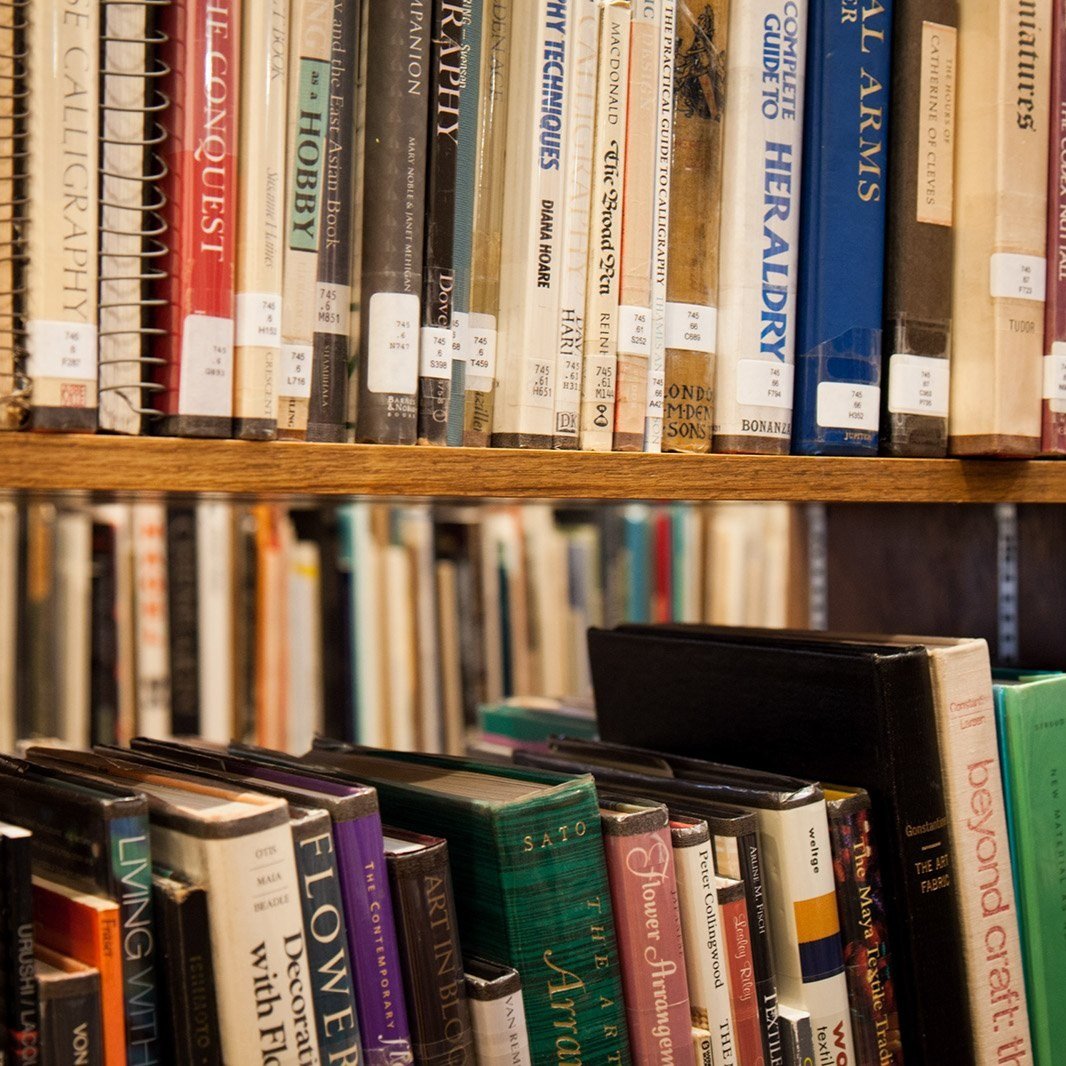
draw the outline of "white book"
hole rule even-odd
[[[502,235],[497,380],[493,424],[493,442],[508,447],[552,447],[558,326],[563,266],[566,155],[565,92],[571,60],[573,6],[564,0],[522,0],[514,5]]]
[[[416,695],[418,682],[416,664],[411,560],[407,548],[402,545],[389,543],[383,549],[383,567],[386,585],[384,626],[378,628],[386,643],[386,660],[388,673],[387,742],[389,747],[405,751],[418,750],[417,711]]]
[[[18,605],[19,516],[17,505],[11,500],[0,500],[0,753],[7,754],[13,752],[17,736],[16,700]]]
[[[232,508],[229,503],[217,500],[201,500],[196,506],[197,568],[197,596],[199,627],[199,665],[200,733],[204,739],[225,743],[232,738],[234,729],[233,600],[233,545]]]
[[[596,95],[597,99],[592,186],[591,234],[587,276],[579,443],[583,450],[612,451],[616,393],[623,185],[624,181],[631,23],[631,11],[628,0],[601,0],[599,53]]]
[[[169,737],[171,730],[169,613],[167,547],[167,515],[164,503],[141,502],[132,505],[132,522],[136,653],[137,729],[139,734],[160,738]]]
[[[507,517],[490,508],[482,517],[480,538],[481,558],[482,631],[485,667],[485,698],[487,702],[497,702],[504,698],[504,675],[503,622],[500,595],[500,573],[502,550],[498,529]]]
[[[559,349],[555,380],[555,446],[577,448],[581,397],[588,262],[591,228],[590,222],[599,39],[599,7],[596,0],[571,0],[571,67],[566,90],[566,125],[568,141],[566,163],[563,224],[560,310],[558,327]]]
[[[435,563],[438,621],[442,717],[442,750],[448,754],[457,755],[462,753],[464,724],[461,649],[459,635],[461,624],[459,602],[457,565],[453,560],[443,559]]]
[[[531,1061],[520,976],[517,972],[509,967],[493,963],[484,963],[479,960],[465,960],[465,979],[478,1062],[478,1066],[530,1066]]]
[[[356,677],[355,686],[358,702],[356,710],[357,738],[359,743],[378,747],[387,745],[385,698],[388,692],[383,674],[382,657],[378,651],[384,628],[384,608],[381,559],[371,529],[371,505],[366,503],[350,504],[352,536],[352,571],[354,614],[353,660]]]
[[[676,0],[662,0],[659,43],[659,64],[658,109],[656,125],[656,148],[653,193],[653,233],[651,287],[651,345],[648,370],[644,434],[644,451],[656,453],[662,451],[662,442],[666,365],[666,328],[670,194],[672,163],[676,29]]]
[[[92,516],[87,510],[61,510],[56,516],[56,639],[58,694],[58,735],[67,744],[86,747],[91,743],[91,642]]]
[[[301,753],[310,750],[315,735],[323,733],[322,648],[321,615],[321,570],[319,545],[313,541],[295,540],[287,554],[288,576],[288,628],[287,713],[283,722],[286,752]]]
[[[790,446],[796,333],[796,288],[799,234],[807,0],[747,0],[731,10],[726,76],[730,94],[725,111],[718,347],[715,395],[714,450],[729,452],[787,453]]]
[[[569,692],[566,667],[569,657],[566,620],[569,612],[568,570],[565,539],[556,526],[553,506],[546,504],[529,504],[520,509],[526,560],[530,601],[532,668],[531,686],[516,689],[516,693],[535,693],[553,696]]]
[[[700,1056],[699,1061],[715,1066],[738,1066],[730,996],[729,961],[719,914],[714,858],[707,822],[671,823],[671,829],[688,984],[693,1026],[706,1031],[710,1039],[709,1056]]]

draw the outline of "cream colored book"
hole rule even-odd
[[[17,506],[12,500],[0,499],[0,753],[9,754],[13,752],[17,736],[17,647],[16,640],[19,612],[18,580],[19,558],[19,515]]]
[[[329,111],[329,83],[333,5],[323,0],[291,0],[289,44],[287,173],[285,187],[281,356],[277,378],[279,438],[305,438],[310,400],[313,337],[317,305],[318,234],[322,211],[323,179]]]
[[[196,504],[197,571],[197,603],[199,626],[200,733],[204,739],[225,743],[234,736],[234,667],[233,508],[227,500],[202,500]]]
[[[278,406],[277,383],[282,336],[283,251],[285,218],[288,51],[290,0],[260,0],[242,6],[241,102],[237,208],[238,233],[236,276],[234,375],[234,436],[245,439],[271,439],[276,435]]]
[[[56,578],[56,663],[58,690],[57,733],[64,742],[77,746],[87,746],[92,742],[91,699],[92,516],[86,509],[61,510],[56,517],[56,547],[55,556]]]
[[[620,268],[619,317],[613,450],[638,451],[643,450],[649,367],[652,348],[652,279],[655,218],[655,182],[657,163],[662,17],[663,0],[634,0],[632,11]]]
[[[372,505],[365,502],[351,504],[354,623],[355,637],[354,660],[355,686],[357,694],[357,738],[360,743],[378,747],[387,745],[387,702],[388,687],[379,648],[383,641],[385,604],[384,599],[384,563],[374,532]]]
[[[630,0],[600,0],[600,32],[593,170],[592,211],[585,320],[579,443],[583,450],[612,451],[616,392],[622,210],[625,159],[631,22]]]
[[[7,205],[0,218],[0,430],[18,429],[25,417],[22,335],[20,319],[20,299],[16,292],[20,282],[18,255],[22,243],[16,221],[19,213],[14,209],[17,181],[25,169],[24,160],[17,154],[23,138],[21,124],[26,104],[18,102],[25,88],[25,64],[16,59],[17,37],[25,28],[25,10],[20,5],[5,8],[5,16],[0,22],[0,204]]]
[[[288,581],[287,612],[288,654],[286,714],[283,722],[285,751],[299,753],[310,749],[315,735],[322,735],[323,729],[321,599],[321,566],[319,544],[314,541],[293,540],[287,555]]]
[[[42,0],[34,4],[28,30],[30,115],[28,140],[29,164],[28,198],[33,214],[27,224],[26,298],[27,368],[31,390],[30,427],[39,429],[93,431],[97,426],[99,190],[98,165],[99,129],[99,4]]]
[[[458,584],[458,566],[453,560],[441,559],[435,563],[438,638],[440,659],[443,749],[446,754],[455,755],[461,754],[463,749],[463,709],[462,658],[459,634],[462,623],[460,614]]]
[[[567,130],[565,124],[566,87],[573,58],[570,48],[573,6],[550,0],[521,0],[513,6],[513,25],[502,232],[497,379],[493,418],[493,444],[506,447],[550,448],[553,442],[555,377],[558,358],[558,324],[563,268],[563,240]]]
[[[388,746],[397,750],[414,751],[418,749],[418,715],[417,694],[419,682],[415,644],[415,615],[413,597],[412,559],[408,549],[403,544],[389,543],[383,549],[383,567],[386,585],[384,626],[380,629],[385,646],[388,677],[389,704],[387,708]]]
[[[725,112],[719,302],[713,448],[721,452],[786,454],[791,440],[796,327],[796,287],[799,237],[807,0],[746,0],[732,8],[726,62],[726,79],[730,90]]]
[[[955,181],[955,251],[953,285],[952,364],[949,417],[949,448],[954,455],[1035,455],[1040,449],[1043,384],[1043,345],[1050,89],[1051,0],[1022,0],[1018,3],[960,3],[958,105]]]

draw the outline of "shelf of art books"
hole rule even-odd
[[[0,488],[7,490],[256,494],[334,497],[351,496],[528,499],[760,500],[846,502],[1066,503],[1066,467],[1053,461],[1017,461],[777,456],[667,455],[390,446],[280,442],[257,444],[248,442],[28,434],[0,434]]]

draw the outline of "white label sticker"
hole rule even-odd
[[[1044,357],[1043,364],[1043,398],[1058,403],[1066,402],[1066,343],[1060,342],[1053,342],[1050,354]],[[1062,408],[1056,407],[1056,412]]]
[[[496,366],[497,333],[495,316],[473,313],[470,317],[470,331],[468,383],[474,391],[487,392],[492,390]]]
[[[995,253],[990,258],[990,293],[993,298],[997,297],[1023,299],[1041,302],[1045,301],[1046,285],[1046,259],[1042,257],[1007,253]]]
[[[737,362],[737,404],[745,406],[755,406],[791,409],[793,402],[794,367],[790,364],[767,360],[743,359]]]
[[[233,319],[201,315],[188,315],[184,321],[181,355],[179,397],[179,414],[224,417],[232,417],[232,383],[234,324]]]
[[[278,347],[281,343],[281,313],[282,299],[280,294],[266,293],[237,293],[236,298],[236,315],[235,340],[237,347]]]
[[[818,425],[825,429],[853,429],[867,431],[877,431],[879,424],[880,388],[875,386],[837,382],[821,382],[817,387],[816,416]]]
[[[412,294],[379,293],[372,294],[369,304],[367,389],[372,392],[414,395],[417,390],[418,371],[420,302],[418,297]]]
[[[888,410],[894,414],[928,415],[935,417],[947,417],[949,401],[949,361],[945,359],[896,352],[890,358],[889,375]]]
[[[471,337],[470,314],[465,312],[455,312],[452,317],[451,348],[453,361],[468,362],[471,343]]]
[[[28,324],[27,344],[28,348],[27,374],[32,377],[96,381],[98,364],[97,329],[96,325],[44,320],[31,320]]]
[[[453,335],[451,330],[433,327],[422,327],[421,332],[420,365],[420,377],[427,378],[450,379],[451,373]]]
[[[641,355],[651,355],[651,309],[630,305],[619,305],[619,324],[618,347],[619,352]]]
[[[716,350],[717,309],[713,307],[683,303],[671,302],[666,304],[665,333],[665,345],[667,349],[699,352],[712,355]]]
[[[664,412],[665,373],[659,370],[654,370],[649,376],[648,385],[646,415],[652,418],[661,418]]]
[[[311,391],[311,373],[313,349],[311,345],[300,345],[284,344],[281,349],[279,394],[283,396],[298,398],[309,398]]]
[[[315,332],[337,335],[346,335],[349,331],[351,296],[350,286],[318,282],[317,287],[317,295]]]
[[[553,384],[554,366],[550,360],[527,357],[524,361],[524,400],[527,405],[541,409],[552,410],[554,406],[554,391]]]

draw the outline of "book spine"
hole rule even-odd
[[[307,819],[293,830],[295,858],[311,979],[315,1024],[322,1061],[328,1063],[358,1063],[361,1047],[340,875],[329,818],[324,813],[322,818]]]
[[[452,297],[452,369],[447,423],[446,442],[449,446],[461,446],[464,442],[468,382],[473,339],[471,313],[474,232],[481,95],[483,46],[486,42],[484,0],[463,0],[463,43],[460,62],[455,207],[453,239],[454,283]]]
[[[869,806],[848,810],[830,802],[827,806],[835,875],[837,907],[841,926],[853,1032],[858,1063],[902,1065],[903,1057],[895,991],[889,957],[888,935],[878,853],[871,834]]]
[[[129,1064],[148,1064],[160,1061],[163,1053],[160,1037],[160,1016],[156,985],[155,938],[153,920],[151,858],[147,815],[111,818],[108,822],[108,849],[110,860],[110,893],[120,906],[122,971],[124,992],[126,1057]]]
[[[47,994],[41,997],[41,1036],[37,1061],[44,1063],[76,1063],[80,1066],[103,1066],[105,1060],[101,1028],[99,978],[95,971],[90,969],[85,975],[79,974],[75,983],[61,980],[50,981]]]
[[[0,976],[0,1046],[10,1053],[10,1062],[16,1066],[29,1066],[38,1060],[41,1041],[41,1029],[37,985],[34,968],[33,898],[31,880],[31,836],[9,837],[0,833],[0,968],[3,972]]]
[[[367,0],[367,54],[364,186],[375,193],[374,207],[364,212],[362,256],[361,335],[357,437],[358,441],[413,445],[417,437],[420,305],[422,289],[426,159],[428,124],[431,11],[421,0]],[[412,221],[408,226],[399,224],[404,217]]]
[[[883,389],[882,450],[893,456],[938,457],[947,452],[952,304],[951,278],[953,258],[954,163],[959,0],[895,0],[894,11],[889,167],[884,303],[883,368],[887,386]]]
[[[798,292],[794,451],[815,455],[876,455],[879,443],[882,307],[891,27],[891,0],[868,0],[845,12],[820,6],[810,16],[808,34]]]
[[[729,974],[723,939],[713,856],[709,839],[682,835],[675,828],[672,832],[680,913],[693,1026],[707,1031],[712,1045],[710,1060],[716,1066],[737,1066],[736,1045],[730,1000]]]
[[[167,555],[167,518],[165,505],[147,502],[132,504],[131,510],[134,580],[134,605],[136,633],[135,651],[137,686],[137,725],[139,733],[164,738],[171,733],[171,690],[169,657]]]
[[[469,1005],[478,1066],[530,1066],[531,1060],[521,984],[495,997],[480,995],[473,990],[468,978]]]
[[[412,1033],[412,1049],[416,1063],[428,1066],[474,1066],[476,1050],[463,971],[447,846],[443,844],[409,856],[387,854],[389,878],[395,908]]]
[[[159,1000],[166,1005],[170,1023],[167,1036],[173,1043],[174,1061],[192,1066],[222,1066],[221,1042],[208,917],[207,892],[200,886],[189,886],[179,898],[166,891],[158,877],[154,880],[153,899],[156,916],[160,958],[159,973],[161,988],[166,993]]]
[[[705,453],[711,450],[719,272],[719,242],[722,212],[723,119],[727,93],[726,68],[730,0],[679,0],[673,100],[673,152],[670,185],[671,244],[668,265],[665,341],[666,351],[662,450],[674,452]]]
[[[510,78],[501,257],[498,388],[494,406],[492,444],[505,447],[550,448],[553,442],[554,390],[557,361],[558,316],[561,297],[565,177],[569,136],[565,126],[566,87],[572,78],[573,6],[556,0],[534,0],[514,5],[512,69]]]
[[[32,391],[28,427],[39,430],[93,432],[97,427],[99,191],[98,158],[99,122],[99,7],[93,3],[72,11],[60,0],[34,4],[27,32],[29,57],[28,93],[32,103],[28,119],[29,177],[27,195],[36,217],[27,224],[26,267],[26,370]]]
[[[796,310],[807,12],[808,0],[755,0],[736,7],[732,13],[726,71],[730,95],[727,107],[723,172],[723,202],[731,206],[723,215],[721,235],[719,317],[713,449],[717,452],[787,454],[791,437],[796,326]]]
[[[587,297],[584,319],[582,380],[579,441],[583,450],[611,451],[613,444],[619,314],[622,209],[624,184],[631,24],[632,15],[629,0],[603,0],[600,6],[600,31],[593,163]]]
[[[960,4],[959,39],[958,122],[956,152],[953,356],[949,420],[949,450],[956,455],[1034,456],[1040,449],[1047,244],[1047,196],[1050,106],[1051,0],[1026,0],[1016,5]],[[988,100],[991,92],[995,107],[973,103]]]
[[[496,375],[503,211],[513,16],[513,0],[476,0],[482,11],[482,47],[480,67],[478,123],[474,186],[471,280],[471,311],[463,442],[466,446],[487,446],[491,439]]]
[[[169,732],[175,735],[196,735],[200,734],[198,563],[196,513],[192,507],[177,507],[169,509],[166,529],[167,587],[171,712]]]
[[[162,57],[170,72],[163,89],[172,102],[164,153],[169,255],[162,260],[164,275],[158,286],[158,327],[162,330],[155,354],[163,361],[156,369],[156,405],[163,415],[154,428],[164,435],[229,437],[232,427],[235,262],[236,256],[235,218],[240,60],[240,9],[235,0],[222,0],[209,6],[190,0],[179,0],[164,9],[164,29],[168,39]]]
[[[983,639],[936,651],[930,658],[954,870],[954,888],[962,929],[961,948],[967,979],[976,1061],[1033,1061],[1012,868],[1000,768],[988,648]]]
[[[565,126],[568,132],[563,203],[558,352],[554,387],[555,405],[553,446],[558,449],[576,449],[578,445],[578,423],[580,412],[587,281],[591,226],[591,202],[599,31],[599,7],[595,0],[577,0],[572,4],[570,49],[572,66],[567,90]]]
[[[375,812],[335,826],[335,839],[342,882],[350,951],[356,982],[356,1003],[363,1050],[368,1066],[412,1062],[412,1047],[405,996],[401,978],[402,968],[383,843],[380,815]]]
[[[754,974],[747,906],[743,888],[737,883],[718,878],[718,898],[729,970],[729,982],[737,1057],[742,1066],[764,1060],[764,1040]]]
[[[668,250],[669,246],[673,133],[673,101],[677,16],[677,0],[661,0],[657,69],[658,77],[655,134],[655,162],[653,174],[653,233],[651,275],[651,310],[650,349],[646,389],[643,438],[643,451],[661,453],[662,445],[666,358],[665,329],[668,288]]]
[[[808,1012],[785,1008],[781,1013],[782,1044],[784,1051],[785,1066],[810,1066],[817,1061],[815,1057],[815,1047],[811,1019]],[[862,1063],[868,1061],[860,1057],[857,1061]]]
[[[358,59],[358,0],[334,0],[331,33],[329,88],[319,223],[314,332],[312,339],[311,384],[308,413],[307,440],[341,442],[346,439],[352,293],[352,253],[355,143],[351,133],[355,126],[356,82]]]
[[[313,337],[317,305],[318,251],[324,193],[323,180],[329,107],[330,51],[332,6],[313,0],[292,0],[290,23],[288,138],[282,309],[282,342],[278,374],[278,437],[298,440],[306,436],[311,388]]]
[[[758,813],[760,832],[776,861],[766,863],[765,871],[772,915],[770,932],[781,1000],[795,1007],[809,1012],[817,1046],[830,1048],[843,1062],[855,1059],[836,899],[825,800],[787,809],[760,809]]]
[[[655,226],[655,180],[657,172],[657,123],[660,107],[659,91],[663,0],[636,0],[632,7],[623,202],[619,300],[619,321],[615,391],[613,450],[636,451],[643,450],[649,364],[652,348],[652,279]]]
[[[631,1050],[636,1062],[671,1061],[692,1064],[691,1010],[686,979],[686,963],[678,905],[677,884],[669,830],[666,826],[653,830],[623,835],[612,832],[608,821],[604,844],[613,911],[615,915]]]
[[[240,163],[238,170],[234,372],[234,435],[242,439],[267,440],[276,437],[278,406],[277,379],[282,334],[283,240],[285,205],[286,128],[290,0],[272,0],[246,6],[242,28],[239,143]]]
[[[1050,140],[1048,185],[1047,282],[1044,330],[1042,451],[1047,454],[1066,454],[1066,4],[1061,0],[1053,0],[1050,71]]]

